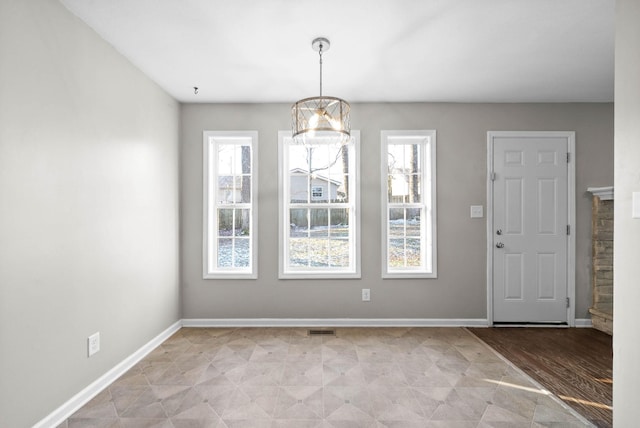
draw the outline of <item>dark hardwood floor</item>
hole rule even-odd
[[[523,328],[497,327],[495,328],[469,328],[470,331],[506,358],[597,426],[612,427],[612,337],[595,329],[557,328]]]

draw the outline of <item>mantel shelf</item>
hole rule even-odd
[[[612,186],[608,186],[604,187],[591,187],[587,188],[588,192],[592,193],[593,196],[597,196],[602,200],[613,200],[614,198],[614,187]]]

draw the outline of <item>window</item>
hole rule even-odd
[[[255,163],[257,156],[257,131],[235,131],[223,132],[205,131],[203,135],[204,153],[203,177],[204,201],[204,219],[203,278],[257,278],[257,255],[256,226],[257,212],[255,203],[257,188],[257,169]]]
[[[436,131],[382,131],[382,173],[383,255],[383,278],[403,277],[436,277],[436,211],[435,207],[436,191],[435,157],[436,149]]]
[[[343,145],[334,143],[321,133],[301,144],[292,140],[290,132],[280,131],[279,136],[280,178],[280,278],[360,278],[359,245],[359,198],[358,191],[359,161],[358,157],[359,131],[352,131],[350,141]]]
[[[311,193],[312,199],[316,200],[324,198],[323,197],[323,187],[321,186],[312,186],[311,189]]]

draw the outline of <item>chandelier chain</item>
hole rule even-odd
[[[319,48],[319,67],[320,71],[319,88],[319,92],[321,98],[322,96],[322,69],[323,63],[322,59],[323,47],[322,43],[320,43]]]

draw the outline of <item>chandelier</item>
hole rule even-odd
[[[345,100],[335,97],[322,95],[322,54],[329,49],[330,43],[328,39],[321,37],[312,40],[312,48],[319,53],[320,83],[319,96],[302,99],[294,103],[291,110],[292,118],[292,135],[296,141],[304,143],[306,139],[320,135],[331,138],[331,140],[344,143],[350,139],[350,105]]]

